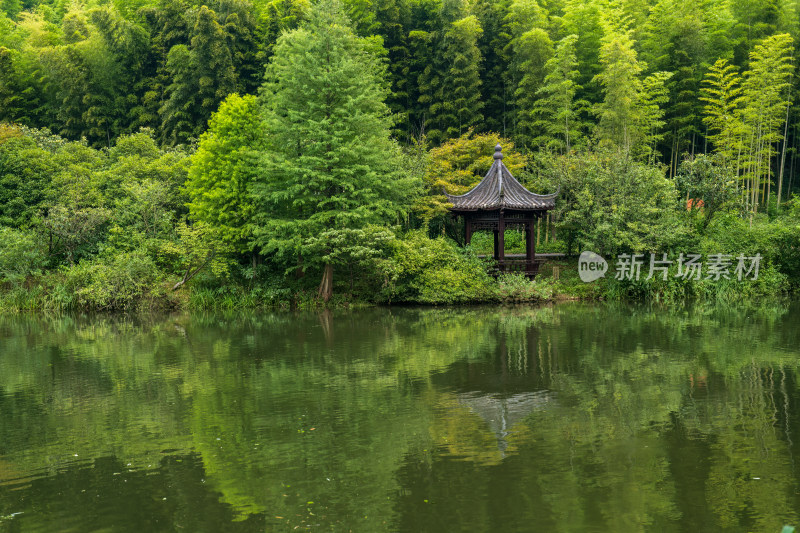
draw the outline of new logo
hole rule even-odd
[[[590,251],[583,251],[579,258],[579,273],[580,279],[584,282],[591,282],[605,276],[608,269],[608,265],[605,259],[600,255]]]

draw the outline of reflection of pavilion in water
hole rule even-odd
[[[482,357],[456,363],[437,377],[438,382],[455,393],[453,399],[457,402],[458,408],[471,413],[477,423],[491,432],[496,442],[497,459],[501,460],[509,454],[523,441],[529,438],[534,429],[524,422],[534,413],[555,407],[556,399],[555,393],[551,391],[553,372],[559,372],[563,363],[559,358],[558,341],[532,324],[517,328],[503,328],[496,331],[496,344],[489,346],[486,354]]]
[[[468,408],[482,418],[493,432],[497,440],[497,445],[503,459],[508,445],[507,438],[515,426],[535,411],[546,409],[550,403],[554,401],[554,394],[549,391],[540,391],[519,393],[509,396],[478,392],[463,393],[458,395],[459,404]]]

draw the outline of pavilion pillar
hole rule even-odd
[[[533,227],[534,223],[532,218],[531,220],[527,221],[525,226],[526,228],[525,232],[526,246],[526,274],[530,275],[533,270],[535,254],[535,243],[533,239]]]
[[[499,260],[499,250],[498,243],[499,245],[498,236],[498,230],[496,229],[494,230],[493,231],[493,257],[496,261]]]
[[[504,239],[505,225],[504,216],[502,208],[499,213],[497,236],[496,244],[497,252],[497,257],[499,269],[502,273],[505,269],[504,260]]]

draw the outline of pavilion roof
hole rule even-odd
[[[514,177],[502,161],[503,157],[499,143],[495,148],[494,161],[488,172],[481,182],[468,192],[462,195],[450,195],[445,190],[445,195],[453,204],[452,211],[492,210],[501,209],[528,210],[549,210],[555,208],[555,201],[558,191],[551,194],[541,195],[530,192]]]

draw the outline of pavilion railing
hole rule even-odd
[[[503,260],[494,260],[489,270],[490,274],[497,276],[501,273],[520,273],[532,278],[539,272],[540,267],[546,260],[542,258],[534,258],[531,262],[524,256],[510,256],[506,255]]]

